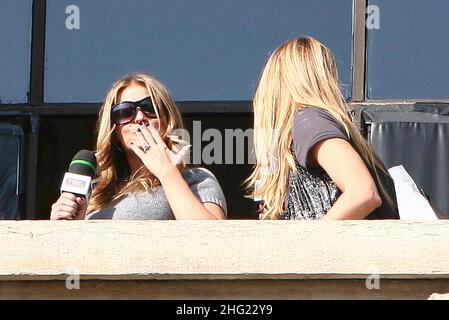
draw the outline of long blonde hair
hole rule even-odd
[[[120,145],[115,132],[116,125],[111,122],[111,109],[114,104],[118,102],[117,99],[122,90],[132,84],[139,84],[145,86],[148,91],[150,97],[160,124],[166,128],[162,137],[170,149],[179,150],[178,146],[166,137],[174,130],[183,128],[182,119],[178,109],[166,88],[157,80],[152,76],[144,74],[137,74],[125,77],[115,82],[107,95],[104,103],[101,108],[97,125],[97,132],[96,155],[98,166],[97,170],[98,176],[94,182],[95,186],[89,204],[87,212],[95,211],[105,207],[114,200],[129,192],[145,190],[150,190],[151,188],[160,184],[157,178],[148,170],[143,166],[132,176],[130,176],[131,172],[127,158]]]
[[[291,151],[293,122],[295,114],[300,108],[315,107],[328,111],[344,128],[354,147],[359,153],[368,167],[377,175],[373,178],[379,180],[377,168],[387,172],[383,164],[354,125],[346,103],[339,88],[337,70],[335,60],[330,50],[320,42],[310,37],[291,39],[275,50],[271,55],[264,69],[253,101],[254,113],[254,138],[256,165],[251,175],[246,181],[247,187],[256,196],[262,196],[265,207],[265,218],[276,219],[284,212],[284,203],[288,192],[287,188],[290,170],[297,172],[294,160],[294,156]],[[381,190],[390,203],[391,199],[380,182]]]

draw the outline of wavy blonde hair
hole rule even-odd
[[[344,128],[354,147],[362,157],[366,165],[374,171],[376,180],[380,182],[377,167],[386,172],[386,168],[354,125],[346,103],[339,88],[337,69],[334,57],[329,49],[318,41],[310,37],[291,39],[275,50],[271,55],[264,69],[253,101],[254,113],[254,137],[256,164],[251,176],[245,181],[248,188],[256,196],[260,196],[264,199],[265,211],[264,219],[277,219],[284,211],[284,202],[286,198],[290,169],[297,173],[294,157],[291,151],[293,122],[295,114],[300,108],[315,107],[328,111]],[[389,202],[394,203],[383,185],[379,183],[381,190]]]
[[[103,208],[126,193],[130,192],[148,190],[160,184],[159,180],[143,165],[136,173],[131,176],[131,172],[126,155],[122,150],[118,139],[116,135],[116,125],[111,122],[111,107],[118,102],[117,96],[127,87],[132,84],[139,84],[145,86],[148,92],[155,110],[156,115],[161,125],[165,126],[165,131],[162,137],[169,148],[175,151],[179,150],[180,146],[170,140],[168,136],[174,130],[183,128],[182,118],[177,107],[166,88],[157,80],[153,76],[145,74],[137,74],[124,77],[116,82],[109,91],[101,108],[97,125],[97,132],[96,155],[98,166],[97,170],[98,176],[94,182],[95,186],[90,200],[87,212],[95,211]]]

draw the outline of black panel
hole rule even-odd
[[[0,177],[0,219],[20,219],[22,208],[22,199],[19,186],[21,145],[23,134],[22,128],[19,126],[7,123],[0,123]]]
[[[399,106],[377,107],[371,106],[364,110],[365,119],[370,128],[369,140],[388,168],[402,164],[415,181],[419,188],[422,188],[436,206],[445,213],[449,213],[449,117],[440,114],[417,111],[414,106]],[[441,104],[441,110],[445,110],[447,106]],[[424,110],[421,105],[419,109]],[[433,110],[438,106],[434,105]],[[448,219],[449,215],[445,214]]]

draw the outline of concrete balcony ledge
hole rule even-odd
[[[0,298],[79,298],[224,299],[428,299],[432,293],[449,293],[449,221],[442,220],[433,222],[415,221],[247,221],[229,220],[222,221],[0,221]],[[70,279],[79,279],[79,289],[69,290],[66,285]]]

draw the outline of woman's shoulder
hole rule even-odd
[[[182,171],[184,178],[192,191],[203,203],[208,202],[214,203],[220,206],[227,215],[227,209],[226,200],[222,189],[217,179],[212,172],[204,168],[198,167],[194,167],[192,168],[187,168]]]
[[[302,108],[296,112],[295,117],[295,121],[299,121],[297,120],[303,121],[307,120],[309,123],[312,122],[318,121],[319,122],[324,120],[333,122],[338,123],[338,121],[334,118],[330,112],[324,109],[316,107],[304,107]]]
[[[307,107],[303,108],[296,113],[294,118],[293,129],[294,136],[300,135],[300,136],[304,134],[308,136],[309,135],[313,137],[316,135],[320,135],[323,133],[331,133],[336,134],[341,137],[347,139],[346,131],[341,123],[328,111],[320,108],[314,107]]]
[[[202,180],[210,178],[217,180],[214,174],[209,170],[205,168],[201,167],[191,167],[183,170],[182,173],[185,179],[194,180]]]
[[[315,107],[305,107],[298,111],[295,115],[292,131],[292,137],[296,158],[301,166],[308,168],[311,160],[309,153],[316,144],[322,141],[332,138],[340,138],[350,141],[343,126],[327,111],[323,109]]]

